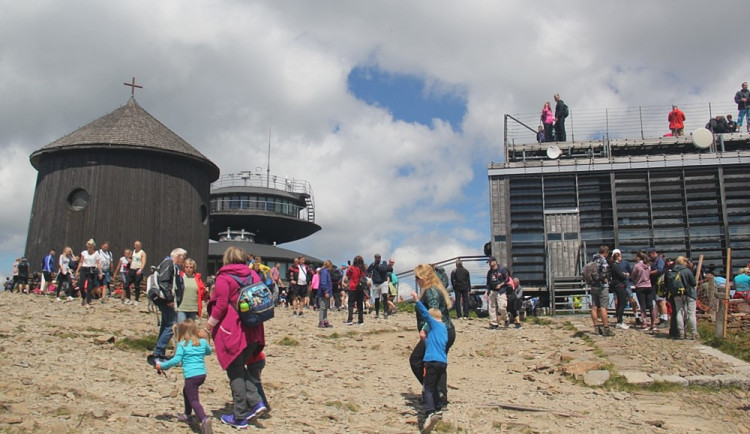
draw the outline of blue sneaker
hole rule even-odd
[[[267,408],[262,401],[260,401],[252,408],[249,414],[245,420],[245,423],[249,423],[248,422],[253,420],[266,413],[267,412]]]
[[[230,426],[236,429],[246,429],[248,425],[246,419],[237,421],[235,419],[233,414],[227,414],[225,415],[221,415],[221,422]]]

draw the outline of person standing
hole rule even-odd
[[[737,105],[739,111],[737,125],[738,132],[741,128],[744,118],[747,118],[746,122],[747,130],[750,134],[750,90],[748,90],[748,83],[743,81],[741,88],[735,95],[734,100]]]
[[[358,314],[358,324],[363,324],[364,300],[366,285],[366,270],[364,260],[359,254],[353,260],[351,265],[347,268],[346,275],[348,282],[348,287],[349,291],[348,298],[348,315],[346,325],[353,325],[353,310],[356,303]]]
[[[455,265],[456,265],[455,269],[451,272],[450,279],[455,295],[456,318],[469,319],[469,292],[471,287],[469,271],[463,267],[461,259],[457,259]]]
[[[309,300],[308,295],[308,287],[312,280],[312,273],[308,266],[305,263],[305,258],[302,256],[295,260],[295,265],[290,270],[290,291],[292,292],[293,300],[293,316],[302,316],[304,312],[303,311],[306,304],[306,300]]]
[[[652,296],[655,302],[659,318],[657,325],[658,328],[669,328],[669,321],[666,298],[664,294],[658,294],[657,291],[659,278],[664,275],[666,263],[664,257],[657,252],[655,248],[649,248],[648,252],[650,263],[650,276],[652,292]]]
[[[738,132],[738,127],[737,123],[733,120],[733,118],[731,114],[727,114],[726,117],[727,124],[728,128],[728,133],[734,133]]]
[[[565,119],[569,116],[569,111],[567,106],[561,98],[559,94],[554,94],[554,100],[556,101],[555,116],[555,141],[560,142],[565,142],[566,140]]]
[[[318,270],[319,282],[316,297],[317,295],[319,310],[319,321],[318,328],[325,328],[332,327],[327,316],[330,303],[333,298],[333,290],[330,272],[333,266],[331,260],[325,260],[323,266]]]
[[[60,291],[63,290],[68,302],[73,299],[71,295],[72,279],[70,265],[72,257],[72,250],[69,246],[65,246],[58,260],[59,265],[59,269],[57,277],[57,301],[61,301],[60,296]]]
[[[177,294],[176,300],[177,312],[177,324],[181,323],[188,319],[196,320],[197,318],[201,317],[203,301],[205,292],[205,286],[200,273],[196,272],[197,266],[196,262],[192,259],[188,258],[184,262],[180,276],[182,280],[184,289],[182,294]]]
[[[43,261],[42,276],[42,280],[40,288],[40,294],[45,295],[46,286],[51,283],[53,278],[52,275],[54,271],[54,266],[55,262],[54,257],[55,253],[55,249],[50,249],[49,255],[46,255]]]
[[[609,328],[608,319],[607,307],[609,303],[609,288],[611,277],[610,267],[607,259],[609,255],[609,247],[603,244],[599,249],[599,253],[594,255],[592,259],[597,265],[598,278],[596,284],[592,284],[590,290],[592,302],[591,313],[592,322],[597,334],[605,336],[614,336],[614,332]],[[600,316],[602,324],[598,325]]]
[[[81,298],[82,304],[87,310],[91,308],[91,302],[95,288],[98,288],[98,281],[101,277],[101,262],[98,253],[95,249],[96,244],[93,239],[89,239],[86,244],[87,250],[82,251],[81,256],[76,273],[79,277],[79,284],[81,292]]]
[[[684,126],[685,116],[683,112],[679,109],[677,105],[673,105],[672,110],[668,115],[669,127],[674,137],[684,136]]]
[[[691,271],[687,266],[687,259],[683,256],[678,256],[675,260],[674,270],[678,275],[684,290],[683,294],[674,294],[676,314],[676,319],[679,338],[697,339],[698,337],[696,310],[697,299],[696,282],[695,277]]]
[[[145,269],[147,262],[147,257],[146,252],[142,250],[142,246],[141,242],[136,240],[134,243],[134,247],[131,258],[129,274],[128,275],[128,280],[125,286],[133,285],[134,294],[135,300],[134,304],[138,305],[141,289],[141,284],[143,277],[143,270]]]
[[[124,304],[128,304],[130,301],[130,287],[128,284],[129,269],[132,256],[132,249],[125,249],[123,252],[123,256],[119,259],[117,267],[115,271],[117,273],[119,273],[120,278],[122,287],[121,300]]]
[[[106,286],[106,297],[110,298],[112,294],[111,289],[111,284],[113,260],[112,254],[109,250],[109,246],[106,240],[101,246],[98,252],[100,257],[102,273],[102,277],[99,282],[99,284],[102,289],[102,300],[104,297],[104,289]]]
[[[489,261],[490,268],[487,273],[486,280],[486,292],[488,299],[489,310],[490,328],[498,328],[501,323],[508,325],[507,306],[507,297],[505,287],[508,277],[503,271],[505,267],[501,269],[496,259],[493,256]]]
[[[611,276],[610,289],[614,292],[617,301],[616,310],[616,328],[621,329],[629,329],[629,326],[623,322],[623,314],[628,301],[628,294],[625,288],[627,279],[626,273],[623,269],[621,252],[617,249],[615,249],[612,254],[611,271]]]
[[[543,124],[544,134],[544,138],[543,142],[554,142],[554,136],[553,129],[555,120],[555,116],[552,111],[550,102],[546,102],[543,107],[541,115],[541,121]]]
[[[158,265],[158,281],[159,289],[165,297],[154,301],[161,314],[160,328],[156,346],[153,353],[153,358],[156,363],[163,363],[166,359],[166,349],[173,335],[173,327],[176,323],[177,315],[175,308],[176,304],[176,299],[181,297],[184,292],[183,280],[180,276],[180,270],[183,265],[187,254],[186,250],[180,248],[176,248]]]
[[[383,319],[387,318],[388,314],[388,275],[393,269],[394,260],[390,259],[387,263],[381,260],[381,254],[374,254],[374,261],[368,268],[367,273],[372,279],[372,287],[371,296],[374,300],[375,314],[375,318],[379,317],[380,304],[382,303],[383,307]]]

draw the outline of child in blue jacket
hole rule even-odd
[[[200,402],[198,388],[204,383],[206,376],[206,368],[204,357],[211,354],[212,350],[206,339],[200,337],[197,325],[192,319],[188,319],[174,326],[174,335],[178,342],[174,356],[170,359],[162,363],[155,363],[156,370],[160,373],[181,363],[185,380],[183,391],[185,413],[177,416],[178,421],[189,423],[191,419],[191,414],[193,410],[201,424],[202,433],[212,432],[210,418],[206,415]]]
[[[440,410],[443,404],[438,392],[438,385],[441,378],[446,376],[447,362],[447,354],[446,347],[448,339],[447,329],[442,321],[442,312],[438,309],[432,309],[428,311],[419,299],[416,293],[411,294],[416,303],[416,308],[419,315],[427,323],[424,329],[426,331],[425,344],[426,348],[424,357],[423,396],[423,408],[426,416],[422,432],[429,433],[441,418]]]

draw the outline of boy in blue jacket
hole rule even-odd
[[[423,392],[423,407],[426,416],[422,432],[429,433],[441,418],[441,411],[442,405],[437,388],[441,378],[446,376],[447,362],[447,356],[446,347],[448,339],[447,329],[442,321],[442,312],[438,309],[427,309],[418,298],[416,293],[411,294],[416,303],[416,309],[421,318],[427,323],[424,329],[427,333],[425,340],[426,348],[424,357]]]

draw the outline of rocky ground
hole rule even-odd
[[[457,340],[449,355],[449,406],[436,430],[444,432],[750,432],[750,373],[747,365],[708,350],[695,341],[674,341],[635,330],[619,331],[613,339],[593,335],[586,317],[556,318],[546,324],[526,322],[521,330],[490,330],[484,320],[456,322]],[[182,408],[182,376],[179,367],[160,377],[145,361],[148,351],[128,349],[123,343],[157,333],[155,318],[144,306],[126,306],[111,300],[86,313],[76,301],[65,303],[38,296],[0,293],[0,368],[4,374],[0,389],[0,432],[197,432],[199,427],[180,424],[175,416]],[[248,429],[270,432],[385,432],[419,432],[420,387],[408,368],[408,356],[417,339],[413,314],[401,313],[384,320],[367,317],[363,326],[345,326],[343,312],[330,313],[334,329],[317,329],[317,314],[311,311],[302,318],[292,317],[290,310],[280,309],[267,327],[267,366],[262,376],[273,412]],[[218,422],[219,415],[229,411],[231,398],[225,375],[212,355],[208,360],[208,378],[201,390],[201,400],[208,413],[213,415],[215,432],[233,432]],[[598,381],[591,372],[604,369],[609,373],[628,372],[632,382],[683,378],[691,386],[639,387],[626,384],[622,377],[612,376],[604,388],[585,385]],[[703,374],[704,381],[689,378]]]

